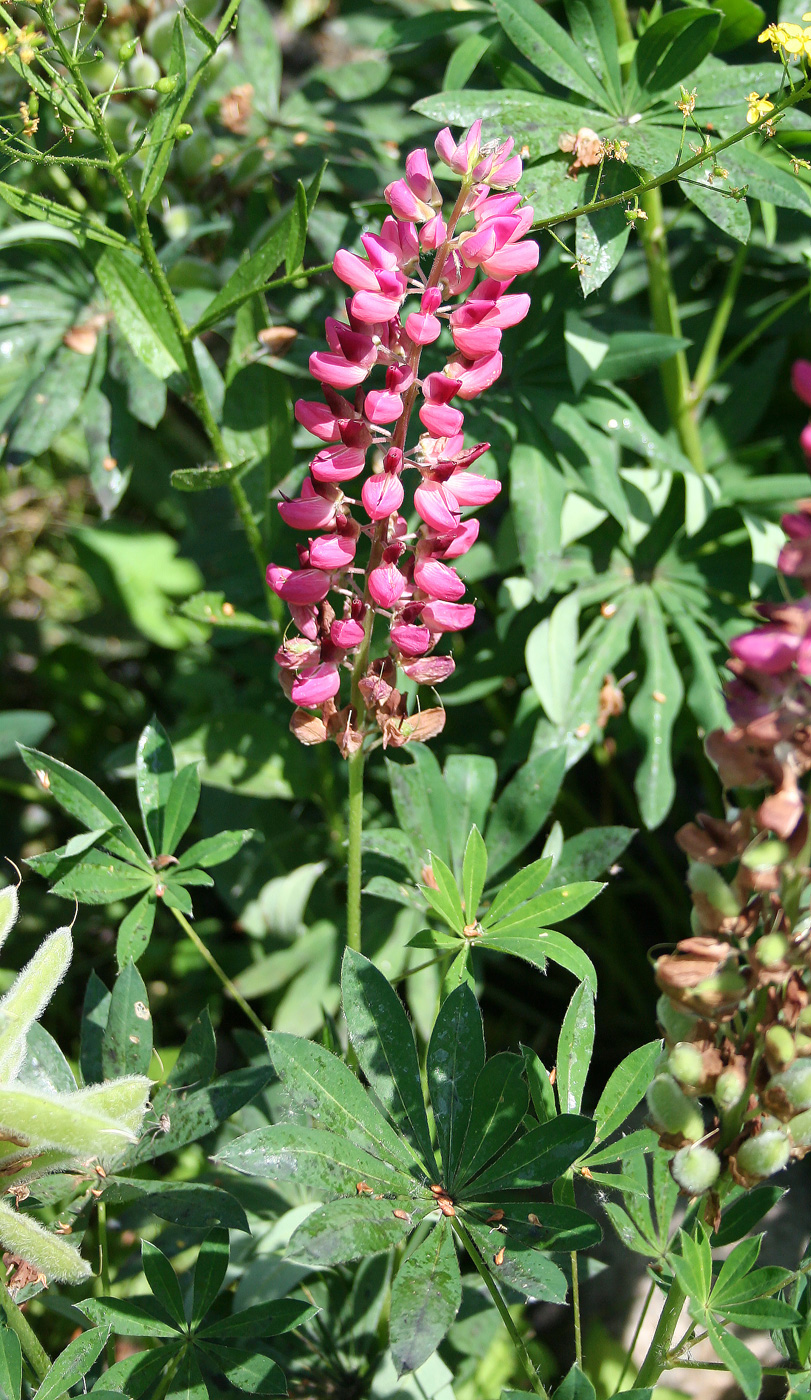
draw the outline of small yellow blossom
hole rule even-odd
[[[802,54],[811,55],[811,28],[804,28],[796,23],[784,22],[779,24],[771,23],[758,37],[759,42],[770,42],[775,53],[783,49],[785,55],[793,57]],[[807,20],[811,16],[807,14],[802,17]]]
[[[681,86],[680,91],[681,95],[679,100],[673,104],[686,116],[692,115],[695,109],[697,94],[697,88],[690,91]]]
[[[0,55],[4,54],[7,50],[9,46],[8,36],[3,32],[0,36]]]
[[[754,124],[766,117],[767,114],[774,109],[774,104],[769,101],[769,93],[765,94],[762,98],[755,92],[750,92],[747,99],[748,103],[747,120],[750,124]]]

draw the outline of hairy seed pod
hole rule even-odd
[[[670,1135],[680,1135],[694,1142],[704,1134],[704,1123],[701,1113],[694,1100],[685,1095],[674,1078],[668,1074],[660,1074],[654,1079],[647,1092],[647,1102],[653,1119],[658,1129]]]
[[[794,1110],[799,1111],[811,1108],[811,1064],[806,1060],[796,1060],[782,1072],[772,1077],[769,1087],[783,1091],[789,1104]]]
[[[662,994],[658,999],[656,1007],[657,1020],[669,1042],[674,1043],[689,1039],[697,1024],[697,1018],[672,1002],[666,995]]]
[[[804,1111],[792,1118],[787,1126],[792,1140],[796,1147],[805,1148],[811,1145],[811,1109]]]
[[[700,1007],[705,1014],[720,1013],[734,1010],[747,993],[747,981],[736,967],[730,964],[724,967],[717,973],[702,980],[691,990],[690,999],[695,1007]]]
[[[762,966],[768,969],[777,966],[783,962],[789,949],[788,939],[782,933],[770,933],[760,938],[755,945],[755,952],[758,960]]]
[[[774,1025],[769,1028],[764,1037],[766,1058],[770,1069],[774,1072],[784,1070],[796,1058],[796,1050],[794,1038],[784,1025]]]
[[[715,1152],[706,1145],[695,1143],[680,1149],[672,1159],[670,1166],[673,1177],[682,1190],[693,1196],[702,1194],[714,1185],[720,1173],[720,1161]]]
[[[720,1073],[712,1095],[718,1108],[725,1113],[731,1111],[739,1102],[744,1091],[746,1082],[742,1073],[734,1067],[729,1067]]]
[[[739,1169],[749,1177],[767,1177],[785,1168],[790,1157],[790,1144],[787,1134],[778,1130],[769,1130],[747,1140],[737,1149],[736,1158]]]
[[[739,898],[715,868],[699,863],[692,863],[688,872],[688,885],[693,892],[704,896],[715,909],[725,917],[735,918],[740,912],[741,904]]]
[[[697,1088],[703,1081],[705,1077],[703,1056],[697,1047],[688,1042],[679,1042],[673,1049],[668,1057],[667,1068],[672,1076],[681,1084],[690,1088]]]

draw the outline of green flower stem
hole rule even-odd
[[[38,1381],[42,1383],[50,1368],[50,1361],[48,1356],[21,1310],[14,1300],[4,1280],[0,1277],[0,1310],[4,1314],[7,1325],[16,1335],[20,1343],[22,1351]]]
[[[692,403],[696,406],[701,402],[713,378],[721,345],[728,326],[748,254],[748,246],[741,243],[733,259],[726,282],[702,350],[693,380],[690,393]]]
[[[617,1382],[617,1393],[619,1393],[633,1359],[633,1355],[651,1302],[656,1289],[656,1283],[652,1282],[647,1294],[631,1341],[625,1359],[622,1371]]]
[[[654,327],[657,332],[677,338],[683,338],[678,302],[672,280],[665,227],[662,197],[659,188],[646,190],[640,197],[640,206],[648,218],[640,222],[640,236],[646,256],[649,282],[649,299]],[[661,383],[670,419],[678,434],[682,449],[696,470],[703,473],[705,466],[698,426],[693,413],[692,388],[685,350],[680,350],[660,365]]]
[[[452,1221],[454,1230],[483,1280],[507,1330],[520,1363],[525,1371],[535,1393],[543,1400],[549,1400],[548,1393],[541,1381],[524,1342],[519,1333],[505,1301],[467,1231],[457,1216]]]
[[[198,934],[180,910],[172,907],[171,912],[198,951],[216,975],[229,996],[234,1000],[262,1037],[264,1037],[267,1029],[237,989]]]
[[[109,1264],[109,1240],[107,1224],[107,1208],[104,1199],[100,1198],[97,1203],[97,1223],[100,1263],[98,1280],[99,1286],[99,1292],[101,1296],[108,1296],[111,1291]],[[115,1363],[115,1345],[112,1332],[106,1342],[105,1353],[108,1368]]]
[[[749,333],[741,339],[713,371],[708,380],[704,390],[724,375],[727,371],[750,347],[758,342],[765,331],[781,317],[805,298],[809,298],[811,289],[807,283],[787,298],[783,299],[765,315]]]
[[[365,755],[362,746],[348,760],[349,792],[349,809],[347,855],[347,946],[357,952],[361,952],[361,910],[363,799],[363,786]]]
[[[572,1278],[572,1297],[576,1363],[582,1371],[583,1362],[582,1335],[578,1263],[576,1251],[572,1251],[570,1255]]]
[[[670,1286],[647,1353],[637,1374],[633,1387],[640,1389],[654,1386],[667,1366],[674,1334],[687,1297],[674,1277]]]

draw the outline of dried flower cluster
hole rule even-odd
[[[692,1196],[712,1189],[709,1217],[717,1211],[716,1185],[723,1175],[747,1187],[779,1170],[811,1148],[811,936],[808,803],[799,781],[811,766],[811,501],[805,500],[781,521],[788,537],[778,560],[783,575],[802,584],[806,594],[795,601],[757,606],[764,623],[732,641],[727,702],[732,727],[709,734],[706,747],[726,789],[755,790],[753,805],[728,806],[725,821],[702,813],[678,833],[679,843],[690,859],[693,935],[657,961],[656,976],[662,993],[657,1010],[668,1048],[647,1096],[651,1117],[664,1145],[676,1149],[671,1166],[678,1184]]]
[[[491,386],[501,373],[500,336],[528,314],[529,296],[507,291],[514,277],[537,266],[538,246],[526,238],[534,213],[512,189],[522,174],[521,158],[512,154],[513,141],[482,146],[478,121],[457,145],[447,128],[435,139],[438,157],[462,182],[451,212],[446,211],[425,150],[410,153],[405,176],[384,191],[391,211],[379,232],[362,235],[366,258],[339,249],[333,269],[352,291],[346,302],[346,320],[326,320],[327,349],[310,356],[310,371],[322,386],[323,400],[296,403],[297,421],[325,445],[313,458],[299,497],[278,506],[285,523],[309,535],[298,548],[299,569],[270,564],[267,575],[271,588],[288,604],[299,635],[287,638],[277,654],[284,689],[298,708],[290,725],[305,744],[335,738],[345,755],[357,749],[371,726],[394,746],[439,731],[444,714],[440,709],[409,719],[404,696],[396,689],[398,668],[414,682],[436,684],[454,671],[452,657],[433,654],[441,636],[472,625],[475,609],[452,562],[468,551],[478,536],[478,522],[462,514],[495,499],[501,484],[469,469],[489,444],[464,447],[463,412],[450,401],[472,399]],[[439,338],[448,321],[454,349],[421,379],[421,352]],[[384,655],[372,659],[373,621],[385,617],[389,641]],[[419,524],[415,534],[408,527],[404,472],[414,478],[413,505]],[[342,669],[353,673],[350,705],[337,709]],[[409,444],[408,425],[419,395],[420,437]],[[345,486],[363,475],[368,460],[371,470],[349,496]],[[356,557],[366,539],[364,563]]]

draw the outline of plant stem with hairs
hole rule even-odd
[[[23,1313],[13,1298],[4,1280],[0,1278],[0,1310],[4,1315],[7,1326],[17,1336],[23,1353],[38,1381],[42,1383],[50,1368],[50,1360]]]

